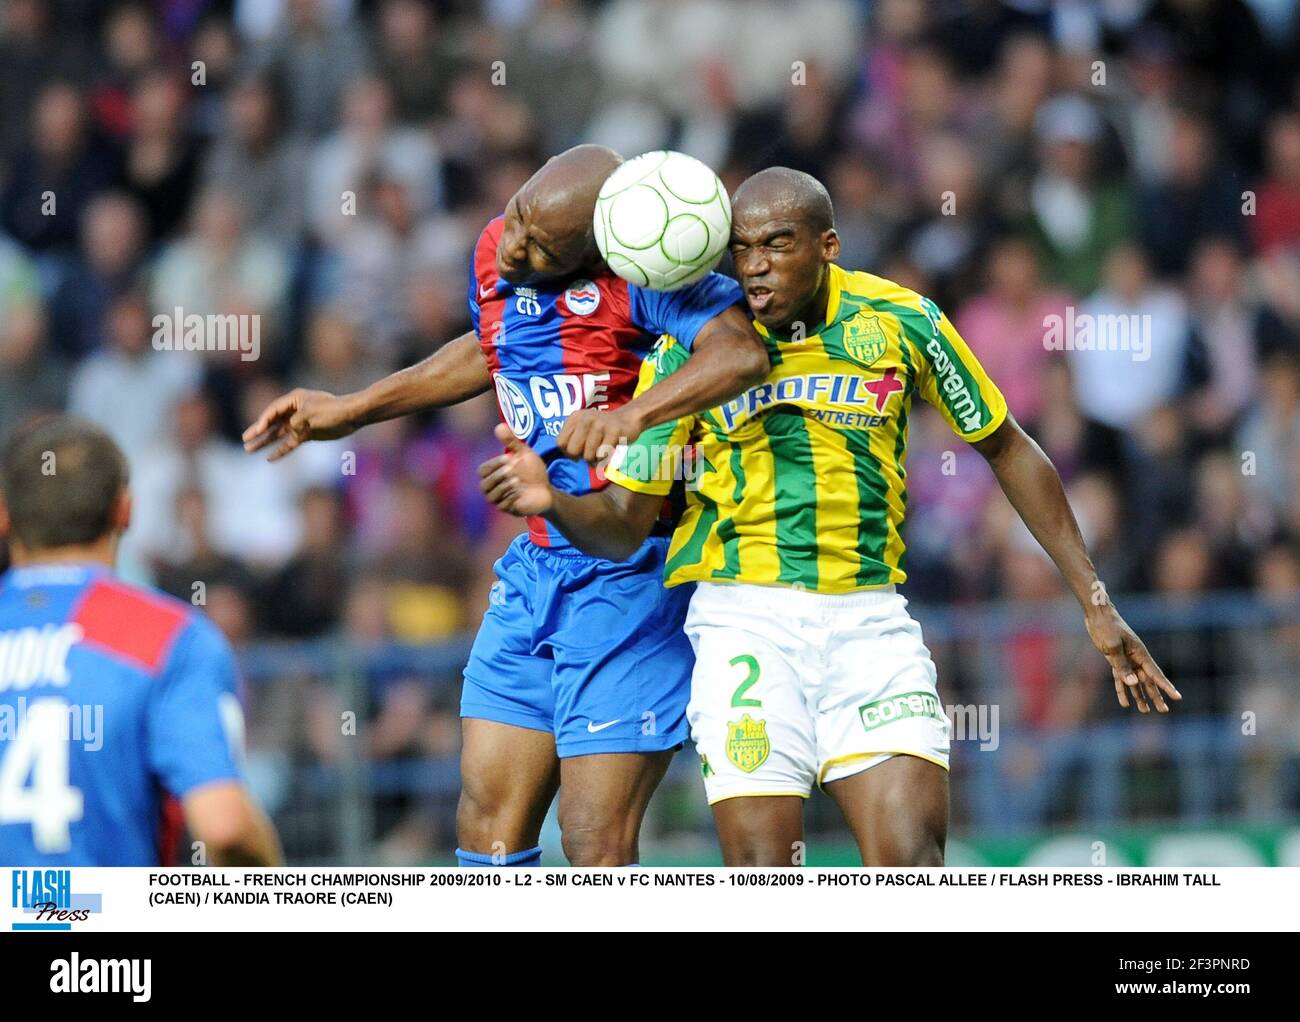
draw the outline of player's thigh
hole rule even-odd
[[[712,808],[725,866],[785,866],[802,865],[804,861],[803,820],[805,800],[797,795],[779,795],[729,798],[715,803]]]
[[[650,800],[669,767],[674,749],[649,753],[608,753],[573,756],[560,759],[560,792],[559,819],[566,856],[573,865],[618,865],[638,861],[638,834]]]
[[[854,836],[866,866],[943,866],[949,815],[948,771],[939,764],[910,755],[893,755],[858,772],[826,784],[825,790],[839,806]]]
[[[554,658],[554,729],[560,758],[621,753],[653,754],[675,749],[687,738],[686,710],[694,656],[683,629],[691,594],[690,587],[664,588],[662,574],[666,539],[649,540],[632,558],[620,563],[552,554],[546,566],[558,592],[553,628],[546,634],[543,648]]]
[[[730,799],[743,803],[725,811],[729,816],[746,813],[745,803],[770,796],[808,797],[816,777],[815,724],[783,624],[741,601],[744,593],[731,587],[700,586],[692,602],[686,628],[696,653],[688,715],[709,803],[713,806]]]
[[[833,783],[861,773],[876,773],[889,755],[927,764],[945,778],[949,755],[949,724],[938,694],[935,667],[923,642],[919,625],[906,613],[906,600],[893,592],[856,594],[835,611],[835,620],[815,694],[819,781],[829,792]],[[890,777],[899,769],[915,769],[913,762],[904,766],[896,764],[877,777]]]
[[[543,822],[560,783],[560,771],[552,733],[476,718],[463,718],[461,764],[462,789],[458,810],[458,829],[461,848],[485,853],[500,849],[508,853],[536,846]]]

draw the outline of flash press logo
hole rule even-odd
[[[85,922],[91,913],[102,913],[102,895],[98,893],[72,893],[71,869],[12,869],[11,874],[11,906],[14,910],[33,917],[33,921],[11,923],[11,929],[17,931],[71,931],[73,922]]]
[[[256,361],[260,356],[260,314],[187,314],[177,305],[171,314],[159,313],[152,318],[153,331],[152,344],[155,350],[200,352],[207,351],[239,351],[241,361]]]

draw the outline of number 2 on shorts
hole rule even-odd
[[[744,698],[744,694],[756,683],[760,675],[760,668],[755,657],[748,654],[743,654],[733,658],[729,662],[731,666],[746,665],[748,672],[745,678],[734,691],[731,701],[731,708],[761,707],[762,703],[759,699]]]

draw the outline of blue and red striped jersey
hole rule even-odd
[[[743,303],[743,293],[735,281],[715,272],[695,284],[669,293],[634,286],[606,269],[593,278],[575,278],[533,286],[515,286],[497,276],[496,255],[505,219],[499,216],[487,225],[475,246],[469,292],[470,315],[493,378],[503,421],[546,461],[552,485],[578,496],[606,484],[591,465],[559,456],[555,442],[568,416],[582,407],[617,408],[632,399],[642,362],[660,335],[671,335],[689,351],[701,327],[732,305]],[[567,539],[542,518],[529,518],[531,540],[543,546],[568,546]]]
[[[35,565],[11,570],[0,578],[0,865],[64,866],[169,865],[180,830],[179,799],[202,784],[240,778],[237,761],[243,729],[232,649],[215,626],[185,603],[117,580],[104,568],[79,565]]]

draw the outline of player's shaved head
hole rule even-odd
[[[515,284],[539,278],[564,276],[578,271],[597,258],[592,228],[596,200],[602,184],[623,161],[617,152],[603,146],[583,143],[551,158],[519,189],[507,207],[505,225],[497,257],[498,273]]]
[[[735,268],[754,319],[770,331],[783,334],[814,329],[826,313],[828,265],[839,257],[840,245],[833,224],[833,209],[828,192],[814,176],[789,168],[775,167],[757,173],[742,183],[732,200],[732,234],[730,247]]]
[[[587,211],[585,219],[589,230],[596,199],[600,188],[611,173],[623,162],[621,156],[608,147],[592,144],[582,144],[571,148],[551,158],[536,172],[524,187],[535,190],[537,208],[549,214],[565,215]]]
[[[786,167],[774,167],[756,173],[741,184],[732,200],[733,218],[743,217],[748,220],[760,216],[766,219],[778,216],[801,220],[812,232],[819,233],[833,228],[834,222],[832,202],[828,192],[821,182],[809,174]]]

